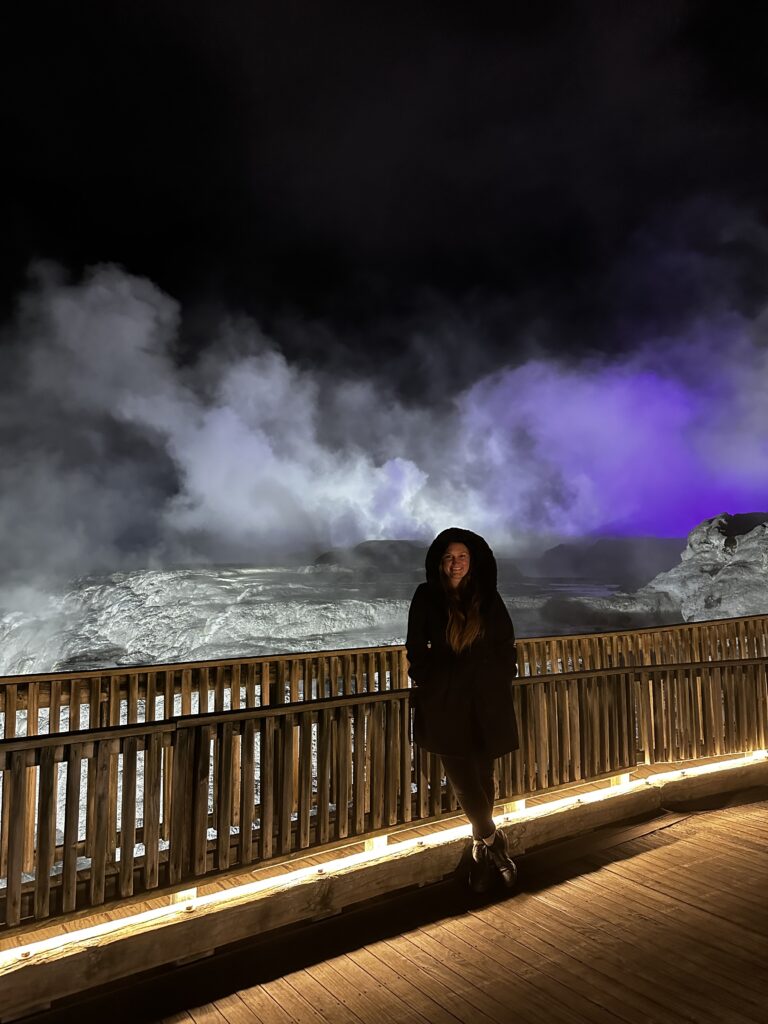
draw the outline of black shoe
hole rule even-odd
[[[515,884],[517,877],[517,869],[508,852],[508,845],[506,835],[497,828],[493,843],[487,848],[488,860],[496,867],[500,874],[505,887],[512,888]]]
[[[482,893],[487,892],[491,885],[492,877],[490,856],[487,845],[481,840],[473,840],[469,879],[470,888],[476,893]]]

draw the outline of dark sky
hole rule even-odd
[[[447,525],[463,523],[511,550],[528,550],[529,539],[615,534],[682,536],[706,516],[765,509],[768,496],[768,60],[768,4],[695,0],[382,3],[111,0],[20,7],[2,38],[3,170],[0,360],[0,576],[220,560],[258,563],[373,538],[428,538]]]
[[[7,310],[31,259],[53,259],[72,269],[108,260],[149,278],[192,310],[198,325],[221,308],[247,310],[273,326],[287,316],[322,322],[353,349],[364,340],[388,351],[404,322],[417,323],[439,306],[471,321],[480,307],[488,346],[498,346],[511,310],[518,322],[568,323],[568,338],[550,342],[559,348],[614,347],[629,343],[616,325],[629,315],[673,317],[700,299],[701,282],[681,282],[674,295],[651,298],[638,266],[648,238],[683,232],[685,247],[718,259],[730,242],[721,235],[735,208],[765,223],[768,6],[764,4],[671,0],[522,3],[354,3],[135,0],[102,4],[29,5],[5,44],[6,163],[12,178],[5,191],[3,294]],[[753,253],[734,284],[743,303],[765,267],[764,256]],[[313,344],[284,332],[283,344],[298,351]]]

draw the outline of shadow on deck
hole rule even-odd
[[[38,1024],[58,1024],[65,1021],[146,1021],[248,1024],[381,1024],[385,1021],[502,1024],[509,1022],[695,1022],[699,1024],[764,1024],[768,1002],[768,791],[764,788],[710,799],[709,805],[608,827],[519,858],[520,888],[511,897],[500,891],[482,900],[471,895],[459,877],[387,898],[374,905],[223,950],[204,960],[117,985],[91,998],[26,1020]]]

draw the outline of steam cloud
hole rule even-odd
[[[364,380],[293,366],[253,322],[229,322],[192,365],[181,365],[175,352],[180,316],[178,305],[151,283],[111,266],[99,266],[78,284],[67,283],[48,267],[20,303],[20,313],[0,354],[0,565],[6,579],[198,561],[244,561],[261,565],[369,538],[426,538],[450,523],[465,524],[512,550],[525,535],[578,535],[595,532],[682,535],[706,515],[764,507],[768,477],[768,357],[763,320],[727,313],[688,326],[674,337],[645,341],[620,360],[529,359],[477,380],[436,409],[398,399],[381,373]]]

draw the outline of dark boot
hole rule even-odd
[[[512,888],[515,884],[517,877],[517,869],[513,861],[509,856],[507,838],[503,831],[497,829],[493,843],[488,848],[488,858],[500,873],[505,887]]]
[[[473,840],[469,879],[470,888],[477,894],[487,892],[491,885],[491,863],[487,845],[481,840]]]

